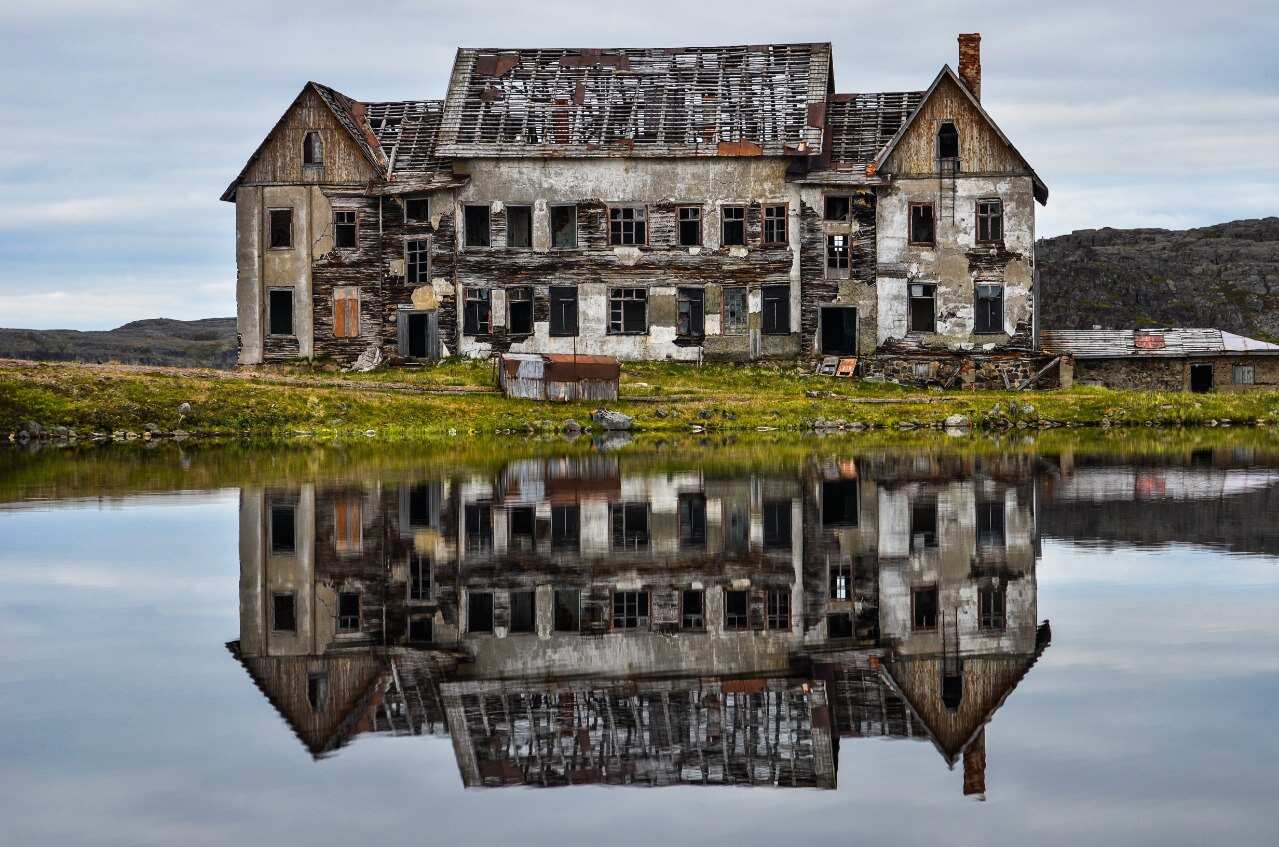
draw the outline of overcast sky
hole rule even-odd
[[[456,46],[663,46],[828,40],[834,43],[836,84],[840,91],[924,89],[943,63],[955,64],[956,32],[983,33],[983,102],[1051,188],[1050,204],[1038,213],[1041,236],[1100,226],[1178,228],[1276,214],[1279,151],[1279,16],[1270,2],[1218,2],[1179,7],[1163,2],[983,2],[980,11],[958,11],[953,3],[763,2],[492,3],[380,2],[165,2],[161,0],[6,0],[0,6],[0,302],[0,327],[104,329],[143,317],[193,318],[234,315],[233,207],[217,198],[307,79],[322,81],[359,100],[442,97]]]

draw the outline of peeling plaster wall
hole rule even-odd
[[[237,191],[237,305],[241,350],[241,363],[251,364],[263,361],[309,358],[314,354],[312,308],[311,269],[317,247],[325,249],[326,232],[332,219],[331,207],[322,190],[313,186],[241,186]],[[281,288],[293,289],[293,336],[272,336],[267,333],[267,291]],[[268,249],[269,209],[289,208],[293,210],[293,245],[287,249]]]

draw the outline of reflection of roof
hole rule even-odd
[[[1162,329],[1119,330],[1045,330],[1040,334],[1043,346],[1054,353],[1064,353],[1082,359],[1169,357],[1179,357],[1195,355],[1279,355],[1279,345],[1268,343],[1212,328],[1168,328]]]

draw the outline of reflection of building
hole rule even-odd
[[[1047,627],[1036,627],[1034,489],[1027,469],[1011,458],[996,467],[913,457],[817,462],[800,472],[717,476],[697,470],[628,471],[617,457],[516,461],[494,475],[460,471],[444,478],[243,491],[241,503],[241,639],[228,646],[315,756],[332,751],[362,731],[449,732],[465,784],[758,784],[834,787],[839,738],[870,736],[930,739],[952,767],[963,759],[969,793],[984,791],[984,726],[1047,644]]]

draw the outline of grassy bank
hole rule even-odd
[[[350,375],[300,368],[244,373],[99,365],[0,361],[0,431],[5,437],[32,419],[46,428],[68,426],[84,437],[90,433],[141,432],[150,425],[164,431],[182,430],[203,437],[273,439],[304,437],[344,440],[369,438],[418,441],[494,432],[558,431],[567,418],[589,425],[591,404],[541,404],[505,398],[494,389],[490,364],[452,361],[419,370]],[[625,364],[621,400],[608,406],[633,417],[636,430],[649,433],[796,431],[835,427],[872,429],[939,426],[949,415],[965,415],[977,430],[1032,428],[1050,424],[1117,427],[1279,424],[1279,393],[1189,395],[1183,393],[1125,392],[1094,388],[1039,392],[939,392],[815,376],[793,367],[645,364]]]

